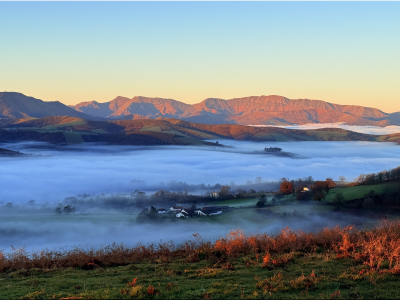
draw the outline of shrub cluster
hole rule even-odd
[[[384,220],[375,228],[369,231],[360,231],[351,226],[345,227],[326,228],[316,233],[294,232],[287,228],[283,229],[279,234],[272,236],[266,234],[246,235],[241,230],[231,231],[225,238],[221,238],[213,242],[202,239],[200,235],[194,234],[195,239],[176,246],[173,242],[144,245],[139,244],[132,248],[116,244],[97,250],[85,250],[77,248],[64,251],[52,251],[46,250],[35,253],[29,253],[23,249],[15,249],[10,253],[5,254],[0,251],[0,272],[37,268],[43,269],[75,267],[86,269],[91,269],[95,267],[116,266],[142,262],[167,263],[178,259],[182,259],[188,262],[195,262],[203,260],[223,261],[243,255],[254,254],[263,256],[263,266],[284,264],[293,259],[292,255],[286,255],[294,252],[307,253],[314,253],[318,251],[329,251],[339,258],[352,258],[362,262],[374,270],[383,270],[400,274],[400,220],[390,221]],[[271,260],[271,255],[282,255],[278,260]]]

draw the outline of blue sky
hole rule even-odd
[[[319,99],[341,104],[352,104],[376,107],[388,112],[400,110],[400,33],[400,2],[0,2],[0,90],[16,91],[48,101],[57,100],[67,104],[93,100],[101,102],[112,100],[117,95],[131,97],[139,95],[170,98],[189,103],[197,103],[208,97],[216,97],[226,99],[245,96],[278,94],[291,98]]]

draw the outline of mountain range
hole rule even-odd
[[[316,123],[334,123],[341,122],[351,125],[363,125],[384,126],[400,124],[400,112],[394,113],[387,113],[375,108],[351,105],[339,105],[319,100],[299,99],[289,99],[285,97],[273,95],[267,96],[254,96],[227,100],[215,98],[209,98],[199,103],[191,105],[171,99],[161,98],[152,98],[139,96],[128,98],[119,96],[109,102],[101,103],[94,101],[80,103],[69,107],[57,101],[53,102],[47,102],[15,92],[2,92],[0,96],[0,118],[39,118],[49,116],[65,116],[76,117],[91,120],[129,120],[167,118],[173,118],[193,122],[207,124],[271,125],[286,125]]]

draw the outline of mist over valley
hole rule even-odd
[[[250,189],[269,191],[278,191],[281,178],[294,179],[312,176],[316,181],[330,177],[339,182],[340,175],[351,181],[360,174],[376,172],[400,165],[400,153],[396,143],[359,142],[257,142],[226,140],[218,140],[226,147],[168,146],[118,146],[87,144],[63,146],[35,142],[2,144],[0,147],[33,155],[18,157],[1,157],[2,191],[0,201],[0,220],[1,249],[7,250],[11,246],[32,248],[75,246],[99,247],[116,242],[131,245],[169,240],[179,243],[190,238],[192,234],[198,232],[206,239],[215,239],[233,229],[241,228],[248,232],[262,232],[275,233],[288,226],[293,229],[314,230],[329,226],[355,224],[363,226],[372,222],[364,216],[347,216],[346,214],[331,212],[329,207],[320,207],[314,203],[307,205],[297,203],[270,208],[279,216],[272,218],[246,211],[224,214],[216,218],[179,220],[161,226],[156,224],[140,224],[135,221],[141,209],[129,204],[140,190],[149,196],[157,191],[188,192],[194,195],[201,195],[216,191],[223,185],[230,186],[231,190]],[[66,215],[56,215],[54,209],[60,204],[76,206],[76,212]],[[270,155],[262,152],[265,147],[278,147],[292,156]],[[295,211],[304,218],[298,219],[278,217],[283,213],[291,215]],[[244,206],[255,206],[257,198],[244,201]],[[204,203],[196,203],[200,208]],[[266,199],[271,202],[271,195]],[[147,206],[145,200],[142,205]]]

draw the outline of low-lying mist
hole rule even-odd
[[[304,130],[311,129],[334,128],[339,128],[365,134],[382,135],[400,133],[400,126],[392,125],[383,127],[375,126],[366,126],[350,125],[340,122],[338,123],[325,123],[317,124],[313,123],[300,125],[278,126],[273,125],[253,125],[259,127],[278,127],[290,129],[297,129]]]
[[[311,205],[297,217],[284,217],[255,222],[249,212],[241,214],[227,222],[216,219],[204,221],[200,218],[173,221],[167,224],[137,224],[135,212],[118,213],[114,210],[58,215],[54,213],[54,208],[66,198],[86,194],[96,199],[95,195],[129,194],[137,190],[154,192],[159,189],[173,190],[189,184],[201,194],[209,185],[222,184],[253,184],[259,176],[257,182],[269,190],[270,186],[266,182],[278,182],[282,177],[293,179],[311,176],[316,180],[330,177],[337,181],[340,175],[350,180],[362,173],[370,173],[392,168],[400,165],[399,145],[388,143],[356,142],[302,142],[262,143],[221,140],[219,142],[230,147],[185,147],[179,146],[141,147],[90,145],[59,148],[37,143],[3,144],[2,148],[36,154],[32,156],[10,158],[0,157],[0,205],[7,209],[7,202],[12,209],[8,212],[0,214],[0,249],[7,251],[14,247],[26,247],[28,251],[43,248],[80,246],[94,247],[105,246],[115,242],[133,246],[140,242],[145,243],[172,240],[177,243],[191,238],[193,233],[200,233],[204,238],[214,239],[240,227],[248,233],[267,232],[272,234],[287,226],[294,230],[299,229],[307,231],[338,225],[346,226],[350,223],[365,224],[365,219],[332,212],[322,214]],[[266,147],[281,147],[285,152],[296,153],[292,158],[262,154],[250,154],[254,151],[260,151]],[[35,205],[28,214],[30,208],[22,205],[33,199]],[[285,208],[290,215],[295,208],[290,206]]]
[[[38,147],[38,143],[18,144],[4,144],[0,146],[6,148],[23,152],[44,155],[13,158],[0,157],[0,170],[1,186],[0,203],[24,203],[32,199],[39,203],[60,203],[64,198],[81,194],[130,193],[135,190],[154,191],[160,188],[169,190],[177,181],[195,185],[234,184],[244,184],[249,181],[254,181],[256,177],[261,177],[263,181],[279,181],[282,177],[296,179],[311,175],[315,180],[330,177],[337,181],[339,176],[343,176],[350,181],[362,173],[370,173],[392,168],[400,165],[400,149],[398,145],[390,143],[356,142],[290,142],[260,143],[225,140],[219,142],[235,148],[176,146],[131,147],[123,146],[71,146],[68,151],[42,147]],[[295,158],[258,154],[246,154],[249,152],[261,150],[269,146],[280,147],[284,151],[298,154]]]
[[[38,251],[47,248],[52,249],[65,247],[98,248],[102,246],[107,246],[115,242],[122,243],[127,246],[134,246],[140,243],[145,244],[172,241],[177,244],[193,238],[193,233],[199,233],[204,239],[213,240],[226,235],[229,231],[241,228],[248,234],[263,233],[274,234],[287,227],[293,230],[317,231],[326,227],[346,226],[350,223],[357,225],[361,228],[370,221],[365,218],[347,215],[342,213],[330,212],[322,213],[318,208],[311,205],[300,207],[296,206],[283,208],[281,217],[267,218],[260,222],[255,210],[244,210],[239,213],[240,217],[229,222],[222,221],[225,216],[212,218],[206,217],[180,220],[159,224],[139,224],[135,222],[136,214],[92,214],[48,215],[2,216],[0,234],[0,251],[10,252],[12,248],[24,248],[30,252]],[[298,211],[297,216],[293,216],[293,210]]]

